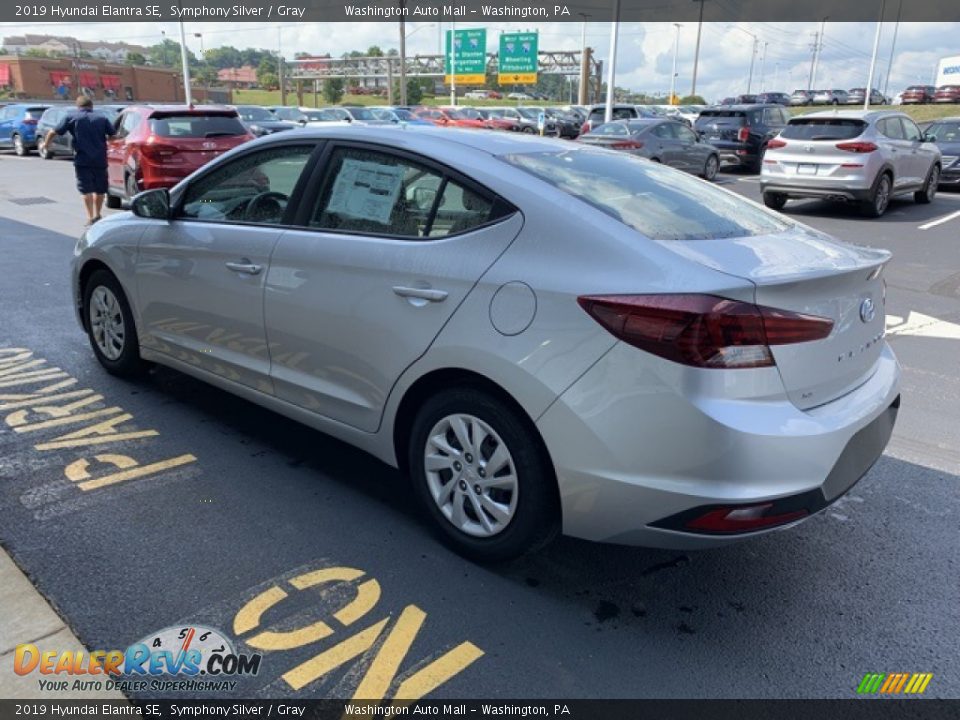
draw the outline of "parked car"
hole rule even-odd
[[[680,106],[673,106],[666,114],[666,116],[680,121],[692,128],[700,113],[707,106],[695,105],[682,105]]]
[[[603,124],[579,138],[579,142],[623,151],[697,175],[711,181],[715,179],[720,167],[719,151],[715,147],[702,141],[698,135],[684,124],[672,119],[638,119],[626,121],[616,121]]]
[[[941,171],[939,183],[941,187],[947,186],[960,187],[960,117],[951,117],[936,120],[921,128],[927,141],[935,142],[941,153]]]
[[[721,100],[718,104],[722,106],[726,106],[736,104],[736,97],[726,97]]]
[[[275,114],[263,107],[255,105],[238,105],[233,107],[237,112],[241,121],[250,133],[257,137],[297,128],[299,123],[292,121],[279,120]]]
[[[495,94],[493,91],[487,90],[475,90],[469,91],[465,93],[464,97],[470,99],[490,99],[494,98]],[[498,92],[496,95],[499,96]]]
[[[38,138],[37,153],[41,159],[50,159],[60,156],[72,157],[74,153],[72,134],[55,135],[49,143],[41,147],[38,142],[45,137],[49,130],[57,128],[62,120],[70,113],[76,112],[75,105],[59,104],[48,107],[37,121],[36,136]],[[129,105],[126,104],[99,104],[95,106],[94,112],[105,116],[111,123],[115,122],[119,113]]]
[[[791,96],[785,93],[779,92],[766,92],[758,95],[756,101],[761,104],[777,104],[785,106],[791,105]]]
[[[742,94],[744,95],[739,95],[734,98],[734,104],[742,105],[745,104],[754,104],[758,102],[758,96],[751,94]]]
[[[339,106],[319,109],[326,117],[332,117],[334,120],[349,123],[355,123],[367,125],[376,124],[381,124],[391,121],[379,119],[376,115],[370,108],[359,106]],[[305,113],[310,112],[310,108],[301,108]]]
[[[533,100],[534,98],[532,95],[524,92],[512,92],[507,94],[507,99],[516,100]]]
[[[426,120],[439,127],[455,127],[475,129],[487,129],[486,120],[478,113],[471,112],[473,108],[461,108],[427,108],[415,113],[418,118]]]
[[[901,104],[924,104],[932,102],[936,93],[936,87],[928,85],[913,85],[904,90],[901,97]]]
[[[492,107],[490,108],[484,108],[482,114],[487,119],[488,125],[494,129],[504,129],[523,132],[529,134],[534,134],[538,132],[537,123],[529,119],[523,115],[514,107]]]
[[[562,132],[564,137],[577,137],[579,134],[579,128],[574,123],[566,122],[562,123],[550,115],[547,107],[527,107],[517,106],[516,111],[525,119],[539,132],[540,125],[539,118],[542,113],[544,118],[543,129],[544,134],[550,136],[561,136]]]
[[[484,120],[486,126],[490,129],[517,132],[523,130],[523,126],[519,120],[506,117],[496,111],[498,109],[486,108],[476,108],[477,112]]]
[[[131,213],[109,216],[86,231],[71,262],[77,316],[103,369],[116,375],[136,375],[147,361],[169,366],[341,439],[403,469],[434,530],[455,550],[479,561],[499,561],[539,548],[560,532],[585,539],[680,549],[731,544],[811,517],[842,497],[877,460],[889,440],[899,405],[900,369],[884,336],[883,275],[889,252],[845,244],[679,171],[621,153],[556,140],[460,130],[402,133],[386,127],[329,127],[263,137],[220,158],[170,190],[153,190],[135,198]]]
[[[932,102],[937,103],[960,103],[960,85],[946,85],[938,87],[933,96]]]
[[[32,103],[11,103],[0,109],[0,149],[7,148],[12,148],[17,155],[22,156],[28,155],[36,146],[38,141],[37,130],[38,121],[44,112],[51,105]]]
[[[847,95],[847,104],[854,105],[863,105],[866,97],[866,88],[852,88]],[[871,89],[870,104],[881,106],[888,104],[887,98],[876,89]]]
[[[745,167],[755,172],[759,172],[768,141],[785,126],[791,115],[782,105],[738,105],[705,109],[700,113],[694,128],[704,140],[719,149],[721,162]]]
[[[589,107],[587,118],[581,128],[580,133],[585,134],[589,132],[595,127],[604,123],[606,115],[606,104],[597,104]],[[644,111],[635,105],[621,104],[614,104],[612,108],[612,120],[630,120],[639,118],[644,116]],[[649,116],[656,117],[657,115],[651,112]]]
[[[805,90],[795,90],[790,96],[789,106],[806,106],[812,104],[812,92]]]
[[[846,91],[841,89],[833,89],[831,90],[818,90],[813,93],[812,104],[817,105],[840,105],[847,104],[848,100],[848,96]]]
[[[119,208],[123,200],[128,200],[142,190],[172,186],[214,158],[239,145],[253,139],[253,135],[242,123],[236,110],[225,106],[135,105],[125,109],[117,119],[117,135],[107,142],[108,185],[107,207]]]
[[[764,202],[770,208],[781,209],[790,198],[817,198],[858,203],[866,217],[878,217],[884,214],[892,197],[912,192],[916,203],[930,203],[936,193],[942,166],[941,153],[936,144],[928,141],[911,118],[901,112],[844,110],[814,113],[791,119],[779,136],[768,143],[761,176],[761,186]]]
[[[433,123],[416,117],[410,110],[398,107],[371,107],[370,110],[378,119],[397,124],[401,123],[411,125],[433,126]]]
[[[530,108],[535,111],[541,110],[546,114],[547,126],[552,129],[548,134],[554,135],[561,138],[574,139],[580,135],[580,130],[582,123],[577,116],[555,107],[546,107],[542,108]]]

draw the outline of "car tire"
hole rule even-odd
[[[552,540],[559,531],[560,512],[556,481],[549,459],[532,422],[506,402],[479,388],[465,386],[447,390],[428,399],[419,410],[412,424],[407,457],[409,476],[415,492],[441,540],[459,554],[481,563],[508,561],[539,549]],[[495,476],[485,476],[485,468],[496,455],[501,466],[493,470]],[[483,432],[479,449],[472,444]]]
[[[757,156],[750,166],[750,171],[757,174],[762,172],[763,163],[766,151],[768,146],[764,145],[760,147]]]
[[[701,176],[706,180],[712,182],[716,177],[719,171],[720,163],[718,155],[709,155],[706,161],[703,172]]]
[[[128,201],[132,200],[133,197],[140,192],[137,186],[135,174],[129,172],[125,177],[124,190]]]
[[[764,192],[762,196],[764,205],[769,208],[779,211],[782,210],[788,200],[788,196],[786,194],[773,192]]]
[[[46,144],[42,144],[37,146],[37,152],[39,157],[44,160],[51,160],[54,156],[49,150]]]
[[[885,213],[888,207],[893,188],[891,175],[887,172],[883,172],[877,180],[871,193],[870,198],[861,205],[861,211],[864,216],[874,218],[879,218]]]
[[[106,206],[111,209],[122,209],[122,198],[108,192],[105,199]]]
[[[83,302],[84,322],[91,346],[98,361],[108,373],[121,377],[136,377],[142,375],[149,365],[140,357],[138,337],[132,313],[120,283],[113,274],[103,268],[93,272],[83,287]]]
[[[22,157],[29,154],[29,150],[26,146],[21,135],[15,132],[12,136],[12,140],[15,154]]]
[[[935,164],[931,169],[926,179],[926,181],[922,189],[914,193],[915,202],[922,204],[928,204],[932,202],[936,194],[938,188],[940,177],[940,170],[939,166]]]
[[[522,130],[523,133],[532,134],[536,132],[534,128],[528,126],[524,126]]]

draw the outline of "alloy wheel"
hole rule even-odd
[[[882,215],[888,206],[890,193],[890,181],[888,175],[883,175],[880,179],[877,188],[874,200],[875,208],[877,215]]]
[[[926,189],[925,189],[928,202],[933,200],[937,192],[940,174],[940,169],[935,165],[931,170]]]
[[[712,155],[707,159],[704,171],[704,178],[710,181],[714,180],[718,172],[719,167],[719,163],[716,157]]]
[[[16,155],[21,156],[26,155],[26,149],[21,135],[17,134],[14,137],[14,147]]]
[[[514,459],[502,438],[491,426],[473,415],[459,413],[446,416],[434,425],[429,434],[424,452],[424,466],[429,492],[443,516],[458,530],[473,537],[486,538],[499,534],[509,525],[516,512],[518,496],[518,484]]]
[[[124,350],[125,332],[123,316],[120,304],[116,296],[110,288],[101,285],[96,287],[91,295],[89,314],[91,332],[98,349],[109,360],[117,360]]]

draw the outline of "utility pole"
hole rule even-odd
[[[281,105],[286,105],[286,94],[283,71],[283,63],[284,65],[282,50],[282,30],[281,26],[278,26],[278,79],[281,96]]]
[[[675,92],[677,75],[677,64],[679,45],[679,37],[682,24],[678,23],[673,23],[676,29],[675,40],[675,45],[673,59],[671,79],[671,84],[669,104],[674,105]]]
[[[399,50],[400,58],[400,89],[399,96],[401,105],[407,105],[406,57],[405,42],[405,23],[403,14],[406,8],[406,0],[400,0],[400,12],[401,12],[399,24],[400,40],[400,46]],[[388,91],[392,96],[392,81],[391,86]]]
[[[615,99],[616,59],[619,27],[620,7],[620,0],[614,0],[614,6],[613,21],[611,25],[611,35],[609,64],[607,70],[607,91],[604,123],[612,121],[613,106]]]
[[[815,34],[815,39],[813,60],[808,90],[812,90],[815,83],[820,55],[822,51],[824,40],[825,24],[828,18],[828,15],[822,19],[819,33]]]
[[[751,94],[753,72],[759,41],[757,36],[753,36],[753,42],[749,75],[748,80],[747,94]]]
[[[699,53],[703,20],[704,8],[704,4],[705,0],[693,0],[699,2],[700,4],[698,23],[692,79],[691,96],[696,95],[696,91],[698,68]]]
[[[868,110],[870,104],[872,85],[874,78],[882,28],[882,24],[885,7],[885,0],[881,0],[881,7],[876,29],[866,90],[864,104],[864,110]]]
[[[185,36],[184,24],[180,20],[179,27],[181,57],[185,96],[186,104],[192,107],[193,101],[187,51]]]
[[[578,103],[581,105],[586,105],[588,101],[589,65],[589,57],[586,42],[586,31],[588,14],[582,12],[578,14],[583,18],[581,29],[581,58],[580,81],[578,91]]]
[[[762,93],[764,89],[765,69],[765,59],[769,42],[764,40],[763,45],[763,50],[761,56],[760,70],[759,91]]]
[[[902,0],[899,0],[898,5],[897,15],[888,63],[884,85],[883,96],[888,97],[889,82],[896,44],[902,8]]]

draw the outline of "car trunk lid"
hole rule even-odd
[[[885,321],[882,270],[891,255],[885,251],[855,247],[830,240],[807,228],[797,227],[781,234],[677,243],[668,240],[661,243],[675,252],[714,269],[749,280],[755,285],[755,300],[758,305],[831,319],[834,325],[830,335],[822,340],[793,344],[771,346],[771,350],[789,398],[799,408],[808,409],[831,401],[853,390],[868,379],[881,352]]]

